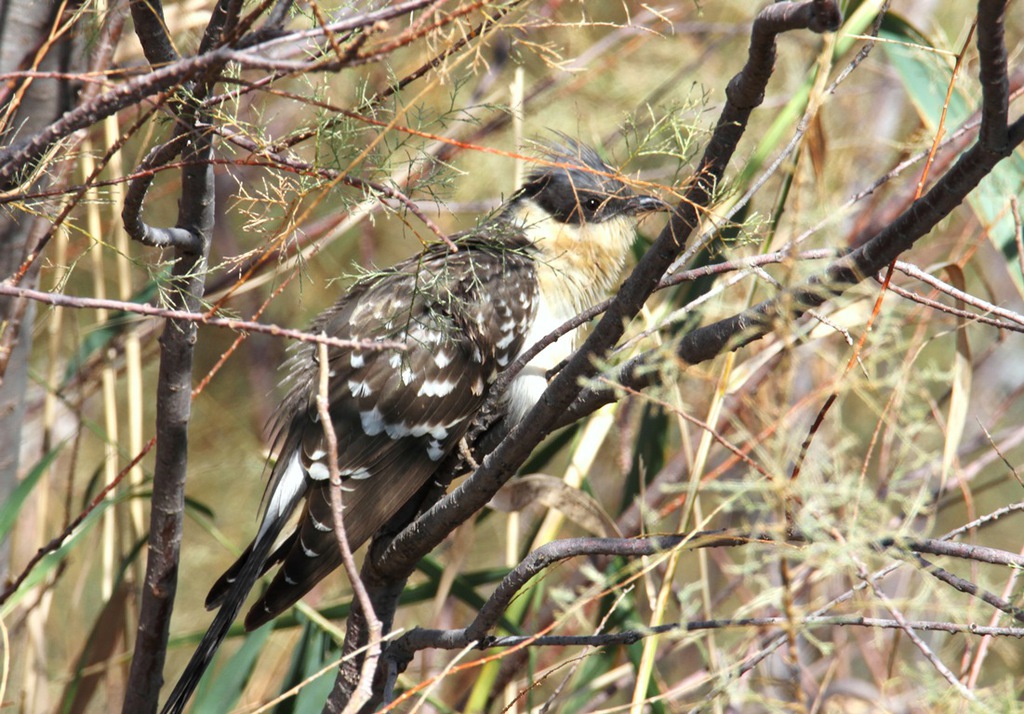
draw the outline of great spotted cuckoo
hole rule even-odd
[[[353,550],[367,540],[422,488],[445,457],[455,450],[487,397],[489,385],[519,354],[604,297],[617,282],[633,242],[638,215],[666,208],[659,198],[635,194],[591,148],[567,140],[548,149],[545,162],[531,172],[525,183],[498,211],[475,228],[453,238],[457,252],[441,242],[391,268],[363,278],[315,321],[310,331],[344,339],[397,341],[404,350],[329,348],[329,412],[335,430],[344,504],[343,525]],[[277,456],[265,498],[266,508],[255,538],[238,560],[214,585],[205,604],[219,611],[166,704],[164,712],[181,711],[258,578],[279,563],[271,583],[250,608],[244,622],[247,631],[259,627],[287,609],[342,563],[333,528],[327,447],[316,404],[320,371],[317,346],[304,343],[285,365],[291,389],[278,410],[275,425]],[[510,423],[523,419],[547,386],[547,372],[571,354],[576,336],[572,331],[539,352],[511,382],[504,401]],[[281,538],[298,510],[297,526]]]

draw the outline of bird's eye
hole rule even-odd
[[[585,208],[589,211],[595,212],[599,209],[601,205],[601,201],[595,197],[590,197],[585,202]]]

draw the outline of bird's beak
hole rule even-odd
[[[671,207],[668,203],[657,197],[648,195],[640,195],[630,198],[630,206],[634,215],[644,214],[654,212],[670,211]]]

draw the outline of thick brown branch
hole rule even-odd
[[[141,100],[177,86],[187,79],[201,74],[219,71],[229,61],[225,51],[215,51],[209,54],[181,61],[131,80],[64,114],[61,118],[33,136],[29,141],[8,147],[0,152],[0,190],[10,190],[20,171],[43,155],[55,143],[77,131],[88,127],[128,106],[136,104]]]
[[[131,0],[130,7],[132,18],[135,25],[135,30],[147,60],[152,66],[159,66],[173,62],[178,61],[180,57],[169,36],[164,16],[161,0]]]
[[[154,712],[158,706],[171,617],[174,604],[184,515],[184,495],[188,461],[188,431],[191,415],[193,362],[198,323],[168,319],[162,334],[156,408],[156,448],[146,570],[134,651],[124,703],[125,712]],[[215,221],[214,178],[211,135],[205,128],[209,115],[194,102],[182,102],[176,109],[184,139],[180,151],[185,163],[182,174],[177,226],[164,234],[173,238],[174,262],[167,299],[173,309],[193,313],[201,311],[207,261]],[[211,71],[223,67],[223,57],[214,52],[196,58],[218,57],[210,66]],[[204,82],[205,72],[190,75],[189,82]]]
[[[529,416],[488,456],[475,474],[389,543],[373,543],[363,570],[364,581],[388,583],[403,581],[421,557],[435,547],[458,524],[475,514],[528,457],[536,445],[551,431],[559,415],[578,393],[580,378],[593,373],[593,357],[607,354],[623,333],[625,323],[636,315],[685,245],[687,237],[698,224],[701,211],[707,207],[744,130],[751,112],[760,100],[771,73],[776,32],[799,26],[799,21],[821,24],[820,2],[783,3],[767,8],[756,21],[748,65],[729,86],[726,104],[696,175],[663,231],[630,276],[587,341],[553,381]],[[344,701],[346,685],[344,671],[336,683],[332,701]],[[384,621],[394,612],[396,600],[389,602],[387,611],[377,610]],[[357,612],[348,624],[360,630]],[[759,66],[770,56],[768,67]],[[824,22],[831,27],[835,19]]]
[[[477,472],[396,538],[383,553],[375,553],[374,565],[387,574],[400,577],[409,572],[417,560],[436,546],[454,527],[480,509],[525,460],[536,446],[554,427],[560,414],[579,392],[579,379],[593,373],[593,357],[606,354],[623,333],[625,323],[636,314],[683,248],[686,238],[698,223],[700,213],[710,202],[714,187],[720,180],[742,134],[748,118],[770,75],[770,69],[751,68],[752,63],[774,57],[774,33],[771,28],[778,26],[780,11],[787,21],[792,21],[794,7],[815,4],[809,3],[783,3],[771,6],[755,22],[750,55],[751,61],[730,84],[726,103],[695,179],[674,212],[668,224],[625,282],[603,318],[586,342],[554,380],[530,415],[487,457]],[[804,20],[818,15],[802,11]],[[762,21],[768,24],[768,30],[761,28]],[[784,30],[794,26],[784,23]]]
[[[1008,116],[1009,85],[1004,27],[1006,3],[989,0],[978,3],[977,40],[979,53],[979,79],[983,90],[982,119],[979,142],[993,152],[999,153],[1007,150],[1008,132],[1007,128]]]
[[[1017,124],[1009,134],[1009,143],[1003,152],[995,153],[977,144],[961,157],[951,169],[926,194],[864,245],[829,266],[822,275],[773,299],[763,302],[737,315],[690,332],[681,341],[678,351],[679,356],[690,364],[696,364],[713,358],[724,351],[737,349],[764,336],[774,329],[780,320],[795,319],[883,268],[927,234],[944,218],[952,212],[994,167],[1024,140],[1024,125]]]

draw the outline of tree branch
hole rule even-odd
[[[759,67],[752,67],[756,57],[760,62],[774,61],[774,33],[761,26],[793,28],[796,15],[808,22],[820,16],[808,9],[795,15],[792,6],[815,6],[819,3],[777,3],[765,9],[755,22],[748,65],[728,84],[727,101],[696,176],[664,229],[624,284],[602,319],[583,346],[551,383],[538,405],[484,461],[477,472],[396,538],[383,553],[375,554],[374,563],[383,573],[396,575],[408,571],[422,555],[434,548],[457,523],[461,523],[482,507],[554,427],[560,413],[579,392],[578,379],[594,373],[593,358],[605,355],[623,333],[625,322],[637,313],[683,247],[685,239],[697,224],[700,212],[710,203],[713,188],[719,181],[770,75]]]
[[[706,361],[727,350],[732,351],[759,339],[773,330],[780,320],[797,318],[869,276],[874,275],[931,230],[966,198],[967,194],[1024,140],[1024,125],[1020,120],[1008,130],[1005,124],[1007,114],[1006,55],[983,43],[981,37],[1002,36],[1002,13],[990,12],[979,18],[979,49],[982,53],[981,66],[988,67],[983,85],[983,116],[978,141],[938,180],[932,188],[898,217],[859,248],[830,265],[823,274],[737,315],[695,330],[683,337],[678,350],[679,356],[691,365]],[[988,137],[1004,135],[1006,140],[994,146]],[[980,7],[1003,3],[982,2]],[[1003,121],[1002,126],[993,126],[993,122]]]
[[[320,344],[347,349],[372,350],[405,350],[408,346],[403,342],[367,339],[363,340],[345,340],[320,333],[316,334],[253,321],[230,318],[214,317],[208,312],[189,312],[184,310],[168,309],[140,303],[72,296],[61,293],[52,293],[0,284],[0,294],[19,297],[50,305],[82,309],[110,310],[168,319],[230,329],[246,333],[260,333],[308,343]]]
[[[184,512],[184,495],[188,458],[188,428],[191,415],[191,386],[197,323],[168,319],[160,340],[161,347],[156,410],[156,453],[151,504],[149,550],[136,639],[124,705],[125,712],[155,712],[158,705],[171,616],[175,597]],[[172,238],[175,251],[168,301],[173,309],[194,313],[201,310],[207,258],[215,221],[214,182],[211,135],[207,128],[206,113],[194,102],[183,102],[177,114],[187,131],[181,153],[186,163],[182,171],[177,227],[163,234]],[[218,59],[209,66],[219,68]],[[215,52],[198,58],[217,56]]]
[[[159,66],[178,61],[180,57],[171,40],[168,33],[161,0],[131,0],[130,9],[133,21],[135,25],[135,31],[147,60],[153,66]]]
[[[552,382],[530,414],[507,435],[473,475],[390,541],[381,538],[372,542],[362,571],[369,588],[376,582],[392,584],[406,579],[420,558],[438,545],[456,526],[474,515],[518,469],[537,445],[554,428],[559,416],[579,392],[579,379],[594,374],[593,360],[605,356],[622,335],[627,321],[636,315],[685,245],[687,238],[696,227],[742,136],[751,112],[760,102],[774,65],[775,39],[780,32],[806,27],[819,31],[838,27],[839,12],[834,3],[815,0],[801,3],[780,3],[764,8],[755,20],[747,65],[728,85],[725,105],[697,171],[666,226],[624,283],[589,338]],[[341,669],[328,705],[336,710],[350,696],[352,683]],[[384,611],[378,608],[377,613],[385,623],[392,619],[398,598],[392,598]],[[350,631],[362,631],[358,611],[353,611],[349,621]],[[353,652],[360,642],[346,638],[345,653]]]

